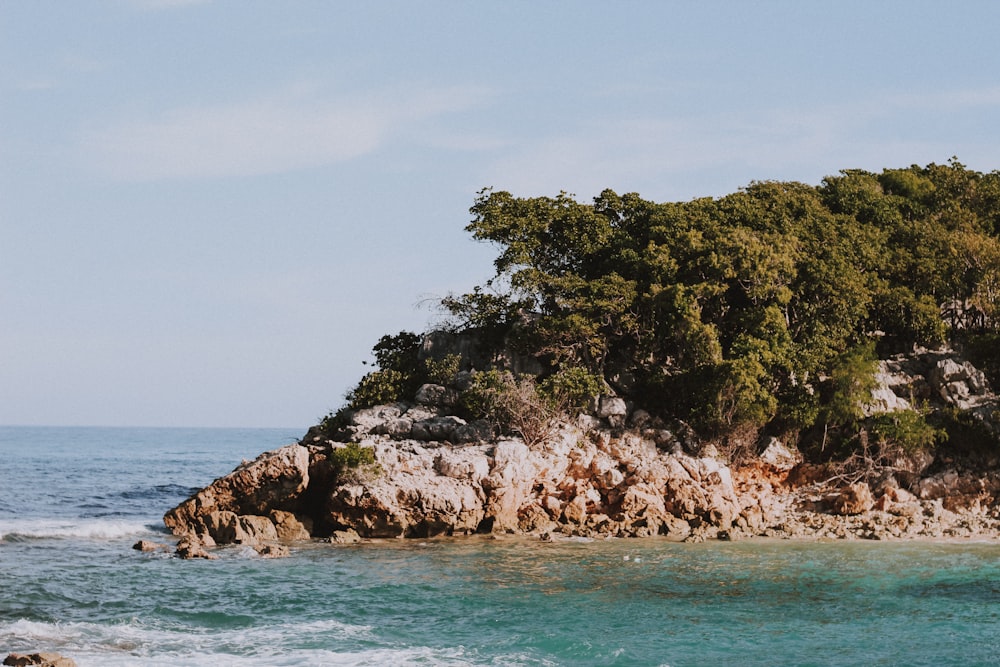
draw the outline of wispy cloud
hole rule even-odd
[[[566,189],[585,199],[608,187],[621,191],[637,191],[654,198],[681,198],[723,194],[747,184],[751,179],[771,178],[816,181],[843,168],[879,168],[946,160],[953,154],[971,160],[987,151],[1000,150],[1000,143],[982,141],[975,144],[949,142],[948,122],[956,114],[984,115],[1000,105],[1000,88],[898,94],[889,92],[842,103],[816,106],[779,101],[770,109],[661,117],[614,117],[583,121],[539,141],[521,142],[499,153],[480,178],[485,183],[526,195],[551,194]],[[702,191],[694,192],[685,189],[693,179],[701,183]],[[933,120],[907,127],[915,119]],[[933,134],[923,130],[933,126]]]
[[[417,121],[466,109],[490,95],[484,88],[417,89],[409,88],[383,91],[373,94],[325,98],[312,90],[297,89],[278,95],[236,104],[180,108],[167,111],[155,117],[132,120],[88,133],[81,143],[87,162],[112,176],[130,180],[218,177],[274,173],[335,163],[356,158],[376,150],[393,135]]]
[[[155,11],[175,9],[190,6],[202,4],[206,4],[212,0],[124,0],[127,5],[146,11]]]

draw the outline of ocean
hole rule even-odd
[[[1000,665],[1000,545],[993,543],[918,543],[754,541],[681,544],[660,540],[565,540],[548,543],[519,537],[387,541],[345,546],[316,543],[293,545],[289,558],[263,559],[248,547],[224,547],[215,561],[175,559],[167,553],[141,553],[130,548],[139,538],[171,542],[160,519],[165,511],[244,460],[297,439],[305,429],[197,429],[0,427],[0,653],[46,650],[72,657],[80,666],[365,665]]]

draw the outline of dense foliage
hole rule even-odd
[[[456,330],[476,332],[494,353],[505,345],[542,362],[542,378],[580,368],[661,417],[687,420],[704,434],[719,436],[741,429],[828,430],[857,425],[859,399],[872,375],[874,355],[962,340],[992,368],[1000,367],[994,347],[981,341],[996,340],[1000,287],[1000,173],[972,172],[954,159],[947,164],[870,172],[850,169],[813,186],[795,182],[756,182],[728,196],[662,204],[606,190],[588,204],[567,196],[518,198],[505,191],[482,190],[474,203],[467,229],[475,239],[497,244],[496,277],[486,285],[442,300]],[[369,384],[386,379],[402,385],[401,377],[367,377],[351,396],[353,403],[369,402]],[[385,358],[376,374],[397,372],[399,359]],[[929,436],[914,425],[905,425],[921,443]],[[903,428],[897,423],[884,423],[880,434]]]

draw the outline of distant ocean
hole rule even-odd
[[[314,665],[1000,665],[1000,545],[993,543],[809,543],[758,541],[685,545],[656,540],[568,541],[548,543],[522,538],[395,541],[349,546],[316,543],[294,546],[290,558],[265,560],[246,547],[226,547],[217,561],[186,561],[130,549],[139,538],[166,541],[161,515],[196,489],[264,450],[294,442],[302,430],[0,427],[0,653],[48,649],[74,658],[81,667],[140,665]]]

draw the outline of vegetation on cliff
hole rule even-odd
[[[953,159],[947,163],[871,172],[847,169],[815,186],[794,182],[756,182],[725,197],[662,204],[606,190],[588,204],[567,196],[521,198],[487,188],[476,197],[468,230],[475,239],[497,245],[496,277],[467,293],[443,298],[447,329],[478,341],[476,357],[423,358],[420,337],[406,332],[384,337],[374,349],[377,365],[348,396],[348,408],[358,408],[410,397],[422,383],[438,381],[458,370],[495,371],[476,380],[460,403],[472,417],[491,417],[510,430],[520,408],[537,414],[583,408],[590,393],[615,393],[663,420],[683,420],[705,437],[721,441],[755,442],[761,433],[784,435],[825,456],[846,456],[871,437],[915,450],[941,442],[960,420],[929,424],[919,412],[896,418],[866,416],[861,407],[872,386],[877,357],[924,346],[961,345],[994,380],[1000,367],[1000,172],[976,173]],[[519,378],[509,373],[511,354],[533,360],[536,372]],[[509,402],[520,391],[522,402]]]

